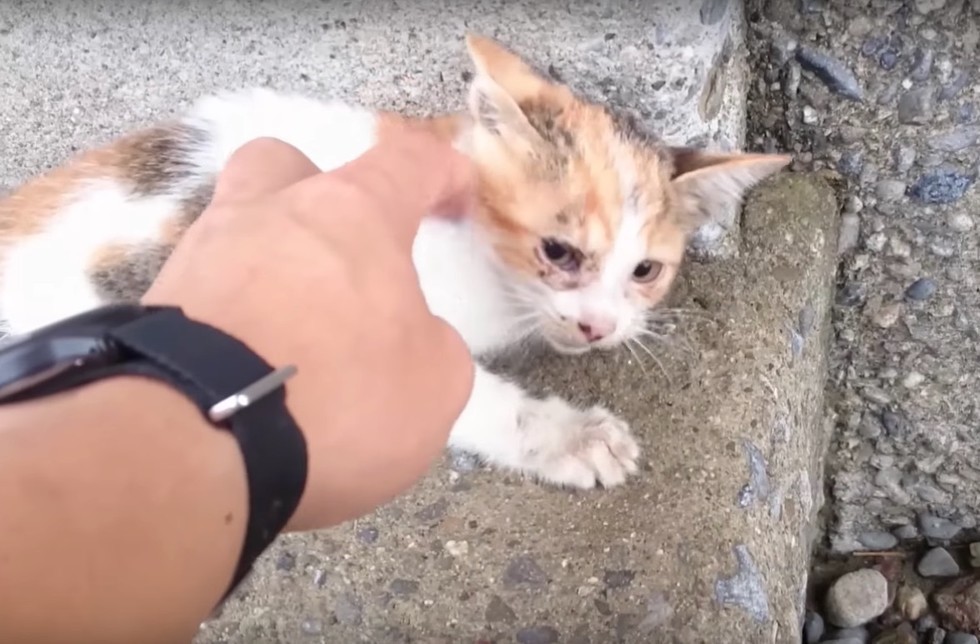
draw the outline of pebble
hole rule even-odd
[[[944,644],[980,644],[977,636],[971,634],[960,632],[956,632],[947,634],[945,639]]]
[[[975,181],[976,175],[968,175],[955,169],[945,168],[931,171],[924,174],[910,187],[909,194],[914,198],[924,203],[937,204],[946,204],[955,202],[962,198]]]
[[[925,15],[943,8],[946,4],[946,0],[914,0],[914,6],[919,13]]]
[[[860,543],[867,548],[873,550],[888,550],[898,545],[898,539],[891,533],[883,531],[870,531],[864,533],[859,536]]]
[[[968,632],[980,632],[980,581],[973,579],[968,578],[955,581],[945,586],[933,595],[933,603],[943,625],[950,630]]]
[[[931,630],[929,634],[928,640],[926,640],[926,644],[945,644],[945,640],[947,633],[944,629],[939,627],[936,627]]]
[[[948,218],[948,223],[951,229],[957,232],[968,232],[975,227],[975,223],[972,217],[968,214],[964,212],[951,212]]]
[[[899,302],[893,302],[883,306],[874,314],[873,319],[874,324],[881,328],[889,328],[895,325],[900,317],[902,310],[902,304]]]
[[[895,170],[902,173],[908,172],[914,164],[917,156],[916,150],[911,146],[900,145],[893,149],[892,156]]]
[[[969,544],[970,562],[971,567],[976,568],[980,568],[980,542],[974,542]]]
[[[921,125],[926,123],[932,118],[932,96],[931,89],[921,88],[904,92],[899,98],[897,111],[899,123],[913,125]]]
[[[548,576],[540,567],[534,559],[527,555],[522,555],[511,560],[504,572],[503,577],[503,582],[505,587],[513,587],[523,585],[527,585],[537,587],[545,585],[548,580]]]
[[[463,540],[464,541],[447,540],[445,544],[445,549],[449,555],[457,558],[465,556],[469,551],[469,545],[467,541]]]
[[[858,149],[848,149],[843,152],[837,164],[838,171],[847,176],[852,177],[856,177],[860,176],[864,168],[864,154],[862,150]]]
[[[869,641],[869,634],[866,628],[860,627],[839,629],[829,634],[832,637],[838,640],[860,642],[864,644]]]
[[[500,596],[493,595],[490,600],[485,611],[485,620],[490,623],[503,622],[511,622],[515,621],[517,617],[514,611]]]
[[[935,293],[937,289],[937,284],[933,279],[926,277],[918,279],[908,286],[905,292],[906,297],[911,300],[918,301],[924,301],[932,297]]]
[[[520,644],[553,644],[559,641],[559,632],[551,626],[535,626],[533,627],[520,629],[515,636],[516,641]]]
[[[832,584],[827,593],[826,604],[827,619],[833,624],[843,628],[860,626],[881,615],[889,606],[888,582],[879,571],[872,569],[862,569],[845,574]]]
[[[904,623],[892,629],[879,634],[874,640],[874,644],[918,644],[918,638],[912,625],[908,623]]]
[[[796,58],[803,68],[813,73],[829,88],[837,94],[854,101],[862,101],[864,97],[864,92],[855,74],[841,61],[825,52],[811,46],[801,44],[796,51]]]
[[[927,80],[932,70],[934,55],[933,51],[930,49],[917,48],[913,55],[912,69],[909,76],[916,81],[923,81]]]
[[[928,551],[922,559],[918,562],[916,569],[921,576],[929,578],[944,577],[952,577],[957,576],[960,572],[960,567],[950,553],[945,548],[937,547]]]
[[[611,589],[618,589],[627,587],[631,585],[636,573],[631,570],[607,570],[604,574],[604,582],[607,587]]]
[[[959,151],[975,146],[980,140],[980,128],[974,127],[960,127],[948,132],[941,134],[930,139],[929,146],[934,150],[950,153]]]
[[[922,534],[928,538],[943,540],[951,540],[961,531],[961,527],[947,519],[935,516],[927,513],[924,513],[919,516],[918,523]]]
[[[916,526],[910,524],[906,525],[900,526],[893,530],[893,534],[900,540],[909,540],[916,539],[919,535],[919,531]]]
[[[812,107],[808,105],[803,107],[802,114],[802,120],[804,124],[810,125],[814,125],[818,123],[819,119],[817,110]]]
[[[903,584],[897,591],[895,600],[897,608],[906,619],[913,621],[920,619],[928,610],[928,602],[922,590],[916,587]]]
[[[879,200],[886,202],[892,202],[901,199],[905,194],[907,186],[904,182],[897,180],[887,179],[879,181],[876,187],[876,194]]]
[[[811,610],[806,613],[803,627],[804,641],[805,644],[818,644],[823,637],[825,630],[825,624],[822,616],[816,612]]]

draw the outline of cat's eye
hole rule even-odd
[[[659,262],[651,260],[645,260],[636,265],[633,272],[633,277],[636,282],[650,282],[657,278],[662,271],[663,265]]]
[[[541,247],[544,255],[551,263],[564,270],[574,270],[579,264],[578,254],[574,248],[566,243],[552,238],[547,238],[542,241]]]

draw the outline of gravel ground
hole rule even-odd
[[[749,2],[750,44],[757,80],[750,93],[748,146],[758,149],[789,149],[797,155],[797,170],[836,170],[844,210],[840,225],[838,289],[833,318],[836,336],[828,386],[829,414],[837,420],[827,466],[826,537],[811,573],[810,601],[802,641],[842,644],[977,644],[980,627],[980,435],[976,431],[980,398],[976,393],[980,304],[977,173],[980,144],[980,0],[759,0]]]
[[[980,149],[980,117],[977,46],[980,41],[980,3],[976,0],[867,0],[861,1],[771,0],[752,3],[749,15],[757,77],[751,107],[750,146],[795,150],[800,168],[830,168],[841,174],[844,209],[841,222],[839,286],[834,314],[836,338],[830,381],[831,413],[837,414],[837,429],[828,465],[829,546],[836,554],[949,540],[965,541],[976,535],[980,508],[980,435],[976,430],[980,397],[976,395],[980,306],[978,207],[980,196],[974,186]]]

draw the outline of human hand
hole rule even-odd
[[[386,141],[339,170],[323,174],[295,148],[271,138],[252,142],[235,153],[219,178],[212,204],[188,230],[143,300],[147,303],[179,305],[186,314],[238,337],[275,367],[294,363],[299,371],[287,384],[287,403],[307,439],[309,471],[305,495],[286,529],[301,530],[324,527],[362,515],[404,491],[420,478],[444,449],[452,425],[464,407],[473,385],[473,364],[462,340],[448,324],[431,314],[426,305],[411,261],[411,245],[421,218],[430,213],[461,213],[467,209],[471,176],[467,158],[423,135],[407,135]]]

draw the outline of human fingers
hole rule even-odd
[[[232,154],[218,178],[212,204],[222,205],[226,203],[246,201],[264,195],[276,192],[318,173],[319,169],[300,150],[278,139],[267,137],[253,140],[240,147]]]
[[[413,240],[422,217],[432,214],[446,216],[460,216],[469,211],[476,176],[468,158],[426,132],[406,131],[386,138],[357,158],[341,167],[306,182],[313,193],[329,193],[344,185],[369,198],[380,211],[391,215],[391,222],[401,240],[409,243]]]

